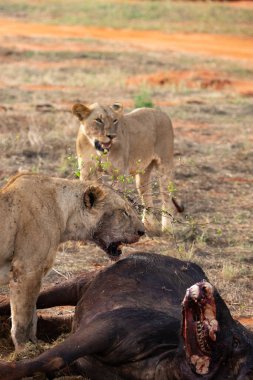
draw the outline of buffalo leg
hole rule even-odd
[[[45,290],[40,293],[36,305],[38,310],[39,309],[49,308],[57,306],[71,305],[75,306],[83,293],[88,286],[90,282],[95,276],[97,271],[84,273],[74,278],[63,282],[57,285],[54,285]],[[0,315],[10,315],[10,299],[6,296],[2,296],[0,299]]]
[[[40,293],[37,302],[37,308],[40,309],[49,308],[57,306],[71,305],[75,306],[88,286],[90,282],[95,276],[97,273],[97,271],[90,272],[84,273],[72,279],[63,282],[58,285],[55,285],[45,290]],[[1,307],[0,310],[1,313]]]
[[[71,335],[61,344],[45,352],[34,359],[11,363],[0,361],[0,380],[16,380],[27,376],[31,376],[36,372],[40,372],[48,374],[61,369],[69,365],[74,361],[81,357],[88,355],[93,355],[109,348],[116,337],[115,327],[109,317],[108,319],[98,318],[85,327],[78,330],[72,335]]]
[[[38,339],[40,339],[44,341],[49,342],[53,341],[58,338],[61,334],[66,333],[70,333],[71,331],[73,318],[73,314],[69,314],[67,315],[40,315],[38,316],[37,329],[37,335]]]
[[[75,373],[85,376],[86,376],[92,380],[123,380],[123,378],[119,375],[119,371],[115,368],[112,366],[107,366],[102,363],[94,358],[92,357],[82,357],[75,362],[72,367],[75,371]]]

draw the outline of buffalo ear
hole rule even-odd
[[[111,107],[113,111],[119,114],[122,114],[123,112],[123,105],[120,103],[114,103]]]
[[[86,105],[79,103],[77,103],[73,105],[72,109],[72,113],[76,116],[77,116],[80,121],[81,121],[88,117],[91,112],[91,109]]]
[[[99,186],[91,185],[85,191],[83,197],[84,204],[86,207],[86,208],[90,209],[95,206],[98,201],[103,199],[105,195],[103,191]]]

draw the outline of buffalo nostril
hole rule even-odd
[[[143,230],[138,230],[137,232],[139,236],[143,236],[145,233],[145,231]]]

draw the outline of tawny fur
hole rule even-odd
[[[69,180],[41,175],[20,174],[10,180],[0,192],[0,285],[10,284],[10,292],[12,323],[12,338],[17,351],[29,340],[36,341],[36,301],[43,277],[53,265],[59,243],[69,240],[89,240],[95,242],[110,254],[109,249],[111,242],[116,246],[121,242],[134,243],[144,233],[144,229],[136,214],[122,197],[107,187],[77,180]]]
[[[144,205],[146,209],[153,209],[151,178],[152,170],[156,169],[158,178],[160,185],[160,194],[162,201],[162,210],[166,212],[162,215],[162,230],[167,230],[170,225],[170,218],[169,216],[172,212],[172,206],[168,186],[172,179],[173,169],[173,158],[174,140],[172,124],[168,115],[160,110],[145,108],[136,109],[129,113],[124,114],[122,104],[116,103],[111,106],[106,106],[95,103],[91,105],[75,104],[73,107],[73,113],[80,119],[80,127],[76,143],[77,154],[81,173],[81,178],[90,178],[97,174],[97,161],[96,157],[100,155],[100,161],[109,163],[109,167],[107,170],[111,173],[118,173],[127,175],[131,174],[135,175],[137,189]],[[144,212],[143,219],[146,229],[157,234],[161,227],[151,213]],[[105,156],[103,150],[108,153]],[[99,143],[99,147],[95,145]]]

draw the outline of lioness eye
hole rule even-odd
[[[123,209],[123,214],[128,217],[129,217],[129,214],[124,210]]]
[[[95,121],[100,124],[103,124],[103,122],[100,118],[96,118]]]
[[[118,120],[116,118],[114,121],[113,119],[113,124],[117,124],[118,122]]]

